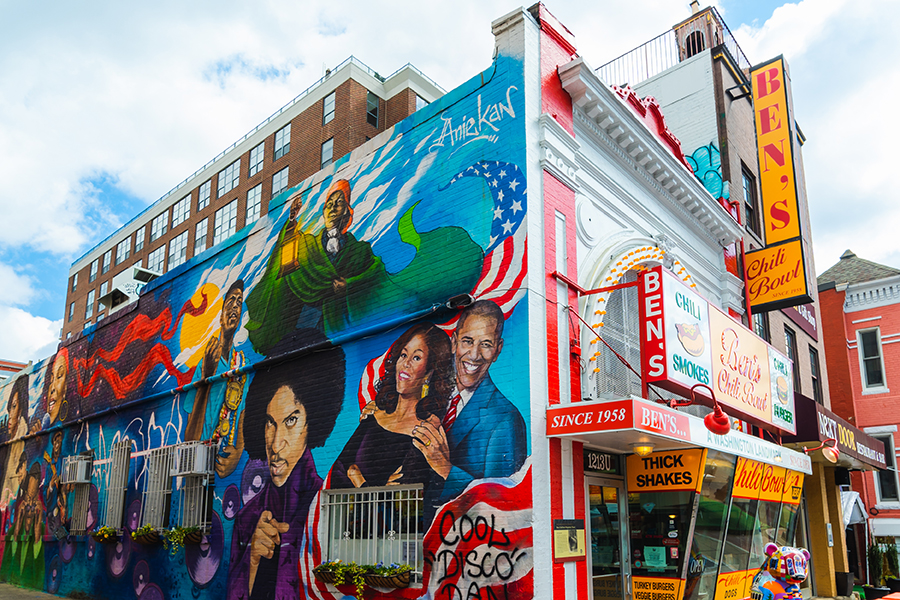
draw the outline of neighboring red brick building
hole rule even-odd
[[[73,263],[69,271],[62,338],[67,338],[137,298],[138,289],[153,275],[133,273],[133,265],[160,275],[227,238],[246,225],[267,214],[269,201],[280,192],[291,188],[444,94],[441,88],[409,64],[386,79],[351,57],[300,95]]]
[[[855,426],[884,443],[887,469],[872,474],[855,471],[852,476],[852,488],[859,492],[869,514],[871,531],[875,536],[900,538],[900,490],[896,468],[896,448],[900,439],[897,434],[900,417],[900,348],[891,345],[900,341],[900,270],[863,259],[847,249],[838,262],[817,278],[833,411]],[[861,551],[864,547],[863,529],[859,527],[857,543]]]

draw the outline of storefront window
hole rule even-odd
[[[620,526],[619,517],[619,496],[617,487],[589,485],[590,542],[593,596],[594,600],[606,598],[622,599]]]
[[[731,455],[715,451],[709,451],[707,458],[690,553],[688,557],[687,579],[684,596],[685,600],[700,600],[713,598],[716,582],[723,539],[730,501],[735,468],[735,457]]]
[[[800,511],[798,505],[783,504],[778,530],[775,542],[780,546],[785,545],[792,546],[796,534]]]
[[[759,568],[766,559],[765,546],[776,541],[777,531],[782,504],[778,502],[766,501],[760,500],[758,504],[757,521],[754,530],[749,569]]]
[[[747,570],[748,566],[751,544],[757,509],[758,499],[737,498],[733,500],[722,559],[721,572],[728,573]]]
[[[688,490],[678,492],[655,492],[629,493],[629,500],[632,555],[632,576],[637,577],[662,577],[681,578],[682,568],[694,492]]]

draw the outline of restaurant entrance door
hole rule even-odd
[[[623,481],[614,479],[587,477],[586,482],[589,538],[590,550],[588,557],[588,568],[591,592],[593,600],[628,600],[631,596],[628,536],[627,502]]]

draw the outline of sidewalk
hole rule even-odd
[[[5,600],[48,600],[52,598],[56,598],[56,596],[38,591],[18,587],[10,584],[0,583],[0,599]]]

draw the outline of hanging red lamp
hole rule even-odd
[[[691,389],[691,399],[694,400],[694,392],[696,388],[701,387],[709,391],[711,397],[713,402],[713,412],[704,417],[704,423],[707,429],[714,434],[719,435],[726,435],[731,429],[731,423],[729,418],[717,401],[715,397],[714,390],[708,385],[697,383]]]
[[[821,449],[823,457],[832,464],[837,463],[840,453],[837,447],[837,440],[834,438],[828,438],[822,442],[819,446],[809,449],[805,447],[803,449],[804,453],[808,455],[811,452]],[[829,442],[833,442],[833,445],[829,446]]]

